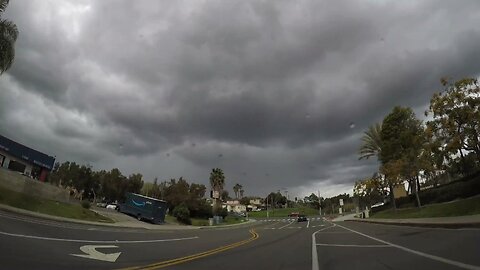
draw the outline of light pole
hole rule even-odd
[[[269,195],[267,195],[266,202],[267,218],[269,218],[269,216],[268,203]]]

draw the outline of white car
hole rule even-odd
[[[119,207],[115,204],[108,204],[106,207],[106,209],[110,209],[115,210]]]

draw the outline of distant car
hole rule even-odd
[[[98,207],[105,208],[107,205],[108,204],[100,202],[95,205]]]
[[[300,215],[300,214],[296,212],[293,212],[289,214],[288,217],[299,217]]]
[[[375,204],[370,207],[372,208],[379,207],[384,205],[384,203],[382,202]]]
[[[297,222],[303,222],[307,221],[307,217],[304,215],[299,215],[297,219]]]
[[[108,204],[107,206],[106,204],[106,209],[118,210],[116,209],[118,209],[118,205],[116,204]]]

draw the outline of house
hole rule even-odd
[[[228,201],[223,204],[223,208],[226,208],[228,212],[232,212],[239,213],[246,212],[247,210],[246,206],[241,204],[240,203],[238,200],[231,200],[233,201]]]

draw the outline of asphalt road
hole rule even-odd
[[[47,221],[8,213],[0,211],[0,269],[180,269],[362,269],[480,269],[480,229],[434,229],[370,224],[354,222],[343,222],[333,223],[314,218],[308,222],[299,223],[286,220],[264,220],[255,222],[249,225],[234,228],[170,231],[156,231],[102,227]]]

